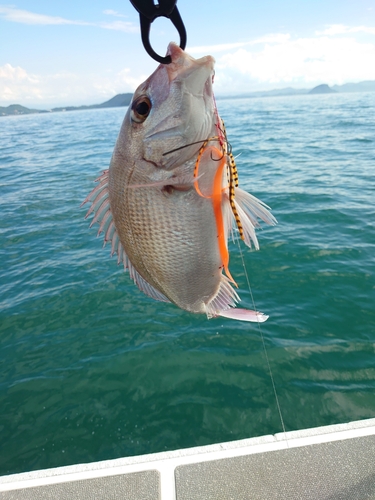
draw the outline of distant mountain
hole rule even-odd
[[[375,81],[365,81],[357,83],[348,83],[341,85],[333,85],[331,88],[341,93],[342,92],[371,92],[375,91]]]
[[[308,92],[310,94],[322,94],[337,93],[337,91],[332,89],[326,84],[322,84],[315,87]]]
[[[218,99],[232,99],[247,98],[268,97],[289,96],[307,94],[309,91],[309,89],[297,89],[290,87],[286,87],[288,88],[270,90],[268,91],[257,91],[249,93],[245,93],[234,95],[220,95],[214,96]]]
[[[297,89],[290,87],[265,91],[261,91],[225,96],[223,95],[215,96],[219,99],[228,98],[232,99],[243,98],[289,96],[309,94],[326,93],[339,92],[337,93],[352,92],[375,92],[375,80],[371,81],[365,81],[357,83],[349,83],[341,85],[334,85],[330,87],[326,84],[319,85],[311,89]],[[106,108],[126,106],[130,104],[132,97],[132,93],[125,93],[123,94],[118,94],[104,103],[84,106],[73,106],[53,108],[50,112],[57,112]],[[32,109],[16,104],[5,107],[0,107],[0,116],[29,114],[34,113],[45,113],[49,111],[43,110]]]
[[[74,106],[54,108],[50,111],[56,112],[63,111],[69,111],[89,109],[97,109],[115,107],[120,107],[129,105],[131,101],[133,93],[125,93],[123,94],[118,94],[109,100],[103,103],[99,104],[90,105],[84,106],[77,106],[79,107]]]
[[[98,108],[117,107],[127,106],[130,104],[133,94],[131,93],[126,93],[122,94],[118,94],[109,100],[101,104],[95,106]]]
[[[131,101],[133,93],[125,93],[123,94],[119,94],[104,103],[91,105],[73,106],[60,107],[54,108],[50,110],[44,110],[30,109],[26,107],[16,104],[11,105],[6,107],[0,107],[0,116],[16,115],[20,115],[36,113],[57,112],[71,111],[92,109],[96,109],[116,107],[121,107],[129,105]]]
[[[245,98],[266,97],[289,96],[309,94],[314,89],[298,89],[290,87],[286,87],[288,88],[270,90],[268,91],[259,91],[248,93],[244,93],[236,95],[217,96],[216,95],[217,99],[224,98],[235,98],[233,99],[241,98]],[[330,90],[335,91],[339,93],[350,92],[371,92],[375,91],[375,81],[363,81],[365,82],[342,84],[344,85],[335,85],[329,88]],[[329,85],[324,84],[322,84],[327,87]]]
[[[0,116],[13,115],[20,115],[38,113],[44,113],[48,112],[44,110],[30,109],[26,107],[17,104],[13,104],[6,107],[0,107]]]

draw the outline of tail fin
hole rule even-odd
[[[259,323],[264,322],[270,317],[261,312],[238,308],[231,308],[226,310],[219,313],[219,317],[220,316],[227,318],[242,321],[253,322],[257,322]]]

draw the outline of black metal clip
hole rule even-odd
[[[159,0],[156,5],[153,0],[130,0],[132,4],[140,14],[140,21],[142,42],[147,53],[155,60],[163,64],[170,64],[172,61],[170,55],[163,57],[157,54],[152,48],[149,39],[151,24],[156,18],[161,17],[169,18],[178,31],[180,38],[180,47],[183,51],[186,47],[187,37],[186,30],[178,10],[176,6],[177,0]]]

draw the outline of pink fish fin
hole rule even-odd
[[[255,232],[255,228],[260,226],[258,219],[262,220],[266,223],[272,225],[278,224],[275,218],[270,212],[268,206],[252,195],[236,187],[234,200],[236,209],[240,218],[244,233],[244,243],[250,247],[252,241],[256,249],[259,249],[258,241]]]
[[[118,234],[115,228],[114,229],[111,233],[111,257],[116,254],[117,254],[117,263],[119,266],[122,262],[125,270],[130,267],[129,266],[129,260],[125,251],[122,245]],[[108,241],[105,236],[103,247],[105,244]],[[113,220],[112,224],[114,228]],[[110,227],[109,225],[108,230]]]
[[[105,246],[107,242],[112,241],[112,238],[116,230],[112,217],[105,232],[103,247]]]
[[[130,277],[141,291],[148,296],[156,300],[164,302],[170,302],[168,298],[145,280],[138,272],[134,267],[128,259],[127,266],[128,264],[129,273]]]
[[[125,270],[128,266],[128,259],[120,241],[113,220],[109,201],[108,178],[109,170],[105,170],[102,174],[96,181],[98,184],[85,199],[81,206],[87,202],[91,202],[91,205],[85,217],[86,219],[91,213],[95,213],[90,225],[91,228],[97,221],[99,224],[98,236],[104,231],[104,242],[103,246],[110,241],[111,243],[111,256],[117,253],[117,260],[118,264],[123,263]]]
[[[105,233],[104,242],[111,240],[113,238],[108,238],[108,230],[113,225],[112,216],[109,200],[108,177],[108,169],[97,179],[99,183],[89,194],[81,205],[82,207],[86,202],[91,202],[91,205],[85,217],[86,219],[91,213],[95,214],[90,224],[91,228],[97,221],[99,224],[98,236],[104,231]]]
[[[100,177],[95,181],[100,183],[92,190],[86,198],[81,205],[81,208],[86,202],[91,202],[91,205],[85,217],[86,218],[93,212],[97,213],[100,209],[103,216],[109,207],[109,203],[108,196],[109,198],[108,181],[108,174],[109,170],[105,170]],[[94,221],[96,222],[99,220],[100,216]],[[104,212],[101,211],[104,210]]]
[[[95,180],[95,182],[99,182],[99,183],[89,194],[86,198],[81,204],[80,207],[81,207],[86,203],[90,201],[93,201],[102,190],[106,188],[108,189],[108,176],[109,170],[107,169],[108,170],[104,170],[100,177]],[[89,213],[85,215],[87,216],[86,217],[91,213],[89,210]]]
[[[240,321],[255,322],[261,323],[266,321],[270,317],[259,311],[250,310],[239,308],[231,308],[220,313],[219,316]]]
[[[240,301],[240,298],[236,292],[231,285],[231,280],[222,274],[219,289],[216,295],[206,306],[206,314],[209,319],[217,316],[227,309],[235,307],[236,303]]]

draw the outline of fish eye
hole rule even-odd
[[[152,105],[150,99],[146,96],[140,96],[132,103],[131,112],[131,119],[137,123],[141,123],[145,121],[149,114],[151,110]]]

